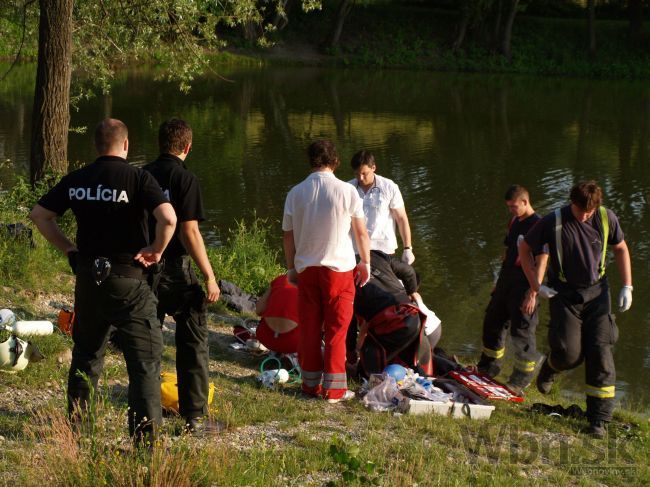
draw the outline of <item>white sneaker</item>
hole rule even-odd
[[[355,393],[353,391],[347,390],[346,391],[342,397],[338,398],[332,398],[326,399],[327,403],[334,404],[352,399],[355,397]]]

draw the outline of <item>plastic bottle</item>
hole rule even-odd
[[[13,331],[18,335],[47,335],[52,334],[54,328],[52,322],[43,320],[41,321],[16,321],[13,325]]]
[[[433,388],[433,383],[429,380],[423,377],[418,377],[415,382],[422,386],[425,390],[431,392]]]

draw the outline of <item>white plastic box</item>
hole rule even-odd
[[[455,418],[460,418],[467,417],[473,419],[489,419],[495,407],[477,394],[458,382],[448,379],[436,379],[433,384],[447,392],[453,393],[456,400],[453,403],[451,410],[451,416]]]
[[[493,405],[477,404],[455,402],[453,405],[451,415],[455,418],[469,417],[469,418],[478,420],[489,419],[495,408]]]
[[[453,403],[451,401],[445,402],[437,402],[426,400],[418,400],[409,398],[405,398],[405,400],[400,403],[400,410],[405,413],[418,415],[431,413],[439,415],[448,416],[452,408]]]

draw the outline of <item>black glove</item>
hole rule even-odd
[[[76,274],[77,260],[77,256],[79,252],[76,250],[72,250],[67,253],[68,261],[69,264],[72,271]]]

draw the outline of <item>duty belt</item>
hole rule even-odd
[[[181,255],[174,257],[164,257],[164,266],[168,268],[184,268],[190,265],[190,255]]]
[[[90,268],[98,285],[110,275],[145,280],[147,279],[147,272],[135,262],[131,263],[124,263],[124,256],[112,257],[78,255],[77,262],[82,268]],[[104,275],[96,275],[98,262],[102,264],[102,268],[106,269]]]

